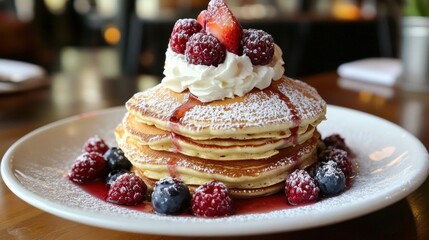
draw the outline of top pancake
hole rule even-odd
[[[326,102],[320,97],[315,89],[298,80],[283,77],[282,79],[273,82],[270,87],[263,90],[255,89],[242,97],[238,97],[205,103],[199,101],[187,91],[178,93],[172,91],[160,84],[149,90],[137,93],[126,103],[127,110],[136,117],[136,121],[155,126],[160,129],[173,132],[194,139],[204,140],[220,138],[237,139],[284,138],[292,135],[292,129],[307,129],[309,125],[316,126],[325,118],[326,108]]]

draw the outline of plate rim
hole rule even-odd
[[[153,224],[148,228],[144,226],[138,230],[127,222],[121,221],[113,223],[105,214],[84,211],[85,210],[63,205],[57,202],[53,202],[38,195],[22,185],[13,173],[13,154],[15,150],[19,145],[37,134],[54,127],[58,127],[65,124],[83,119],[89,119],[95,116],[116,112],[121,112],[126,110],[123,106],[114,107],[100,110],[92,111],[58,120],[38,128],[28,133],[12,144],[3,156],[1,163],[1,177],[8,188],[18,197],[32,206],[59,217],[76,222],[98,227],[122,231],[138,233],[152,234],[176,236],[243,236],[253,234],[262,234],[292,231],[306,229],[328,225],[359,217],[388,206],[404,198],[421,186],[426,179],[429,173],[429,156],[427,150],[420,140],[403,128],[396,124],[387,120],[371,114],[357,110],[333,105],[328,105],[328,111],[331,109],[336,109],[340,111],[352,111],[359,114],[363,114],[396,128],[404,133],[416,143],[416,147],[421,150],[422,156],[422,167],[420,177],[403,191],[399,193],[390,195],[390,197],[371,205],[371,207],[364,209],[358,208],[359,211],[353,210],[353,205],[361,205],[358,203],[348,203],[347,208],[340,211],[345,211],[344,216],[340,217],[329,218],[321,224],[320,222],[310,221],[305,224],[300,226],[296,224],[287,226],[280,220],[270,222],[270,228],[264,230],[256,227],[261,224],[257,221],[247,222],[234,222],[233,227],[228,225],[223,227],[221,232],[212,231],[212,227],[207,227],[207,222],[174,222],[178,231],[172,232],[165,232],[165,226],[158,224]],[[188,231],[179,225],[187,225],[191,223],[199,227],[198,231]],[[239,224],[238,230],[246,226],[246,233],[234,231]],[[158,221],[151,219],[142,220],[140,218],[138,222],[153,221]]]

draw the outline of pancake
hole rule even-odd
[[[272,156],[278,153],[278,149],[289,147],[293,145],[302,143],[312,137],[315,127],[311,127],[302,133],[298,132],[296,138],[293,136],[277,139],[268,138],[243,140],[229,139],[195,140],[176,134],[171,133],[143,123],[135,121],[135,117],[131,114],[126,114],[122,122],[124,130],[128,136],[133,138],[137,142],[142,145],[146,145],[155,150],[160,150],[174,152],[179,152],[185,155],[198,157],[206,159],[229,161],[252,159],[264,159]]]
[[[133,165],[133,171],[143,179],[150,188],[160,179],[169,176],[179,178],[192,189],[202,184],[215,180],[222,182],[227,186],[232,197],[237,198],[251,198],[275,193],[283,188],[286,176],[295,169],[304,169],[315,163],[318,142],[320,137],[316,126],[325,119],[326,103],[318,94],[315,89],[300,81],[283,77],[263,90],[255,89],[243,96],[203,103],[187,91],[177,93],[160,84],[146,91],[137,93],[127,101],[126,106],[128,111],[114,132],[119,146]]]
[[[303,82],[284,77],[277,81],[273,81],[270,87],[263,90],[255,89],[241,97],[230,98],[206,103],[201,102],[187,91],[180,93],[174,92],[160,84],[149,90],[137,93],[126,103],[127,109],[138,121],[165,131],[173,132],[185,137],[196,140],[223,139],[241,139],[284,138],[292,135],[297,131],[305,131],[310,125],[315,127],[325,118],[326,108],[326,103],[318,94],[316,90]]]
[[[280,190],[283,186],[284,179],[289,173],[297,168],[303,169],[315,163],[316,159],[317,146],[320,135],[316,130],[311,138],[303,143],[293,146],[281,149],[278,154],[263,160],[220,161],[216,161],[165,151],[158,151],[141,144],[132,137],[126,134],[121,123],[115,130],[115,135],[119,146],[133,165],[133,171],[144,179],[146,183],[149,187],[153,187],[153,183],[162,178],[169,176],[180,178],[186,185],[195,187],[213,180],[217,180],[224,183],[228,188],[232,197],[239,198],[246,198],[255,197],[272,194]]]

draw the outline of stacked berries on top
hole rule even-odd
[[[285,183],[285,192],[288,202],[293,205],[297,205],[301,204],[306,203],[316,202],[318,198],[319,189],[314,179],[310,175],[309,173],[304,170],[298,169],[293,172],[287,176]]]
[[[184,54],[186,49],[186,45],[189,39],[192,35],[201,31],[202,30],[202,26],[194,19],[179,19],[175,24],[173,31],[172,31],[169,44],[173,51],[180,54]]]
[[[176,22],[171,35],[169,45],[172,50],[176,53],[185,55],[188,63],[198,65],[217,66],[225,61],[226,51],[238,55],[245,55],[249,57],[253,65],[265,65],[270,63],[274,55],[274,41],[271,35],[261,30],[249,29],[244,31],[239,23],[227,6],[223,0],[212,0],[209,4],[207,10],[202,11],[198,17],[198,20],[192,19],[181,19]]]

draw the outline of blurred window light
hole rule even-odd
[[[84,66],[83,60],[81,55],[78,50],[78,49],[71,47],[64,47],[60,54],[60,65],[63,72],[68,73],[72,73],[78,71]]]
[[[143,19],[146,18],[154,18],[158,16],[159,15],[160,5],[159,1],[155,0],[137,0],[136,5],[136,12],[139,17]]]
[[[112,78],[116,77],[120,75],[120,58],[118,53],[116,49],[114,48],[108,47],[104,47],[106,48],[97,49],[96,58],[95,57],[97,71],[98,71],[100,75],[104,78]]]
[[[64,12],[66,4],[68,0],[44,0],[44,2],[47,7],[51,13],[56,14],[60,14]]]
[[[121,38],[121,34],[119,30],[116,26],[111,25],[107,25],[104,31],[104,38],[107,43],[111,45],[115,45],[115,44],[119,43],[119,42]]]
[[[316,13],[322,15],[322,16],[326,16],[331,14],[332,4],[333,6],[333,1],[329,0],[319,0],[315,2],[315,4],[314,9]]]
[[[108,18],[114,17],[117,15],[117,11],[119,8],[118,2],[123,0],[96,0],[96,8],[98,13],[102,16]],[[156,0],[151,0],[154,1]]]
[[[355,20],[359,19],[361,15],[359,6],[357,5],[356,1],[348,0],[335,0],[334,3],[332,10],[332,14],[335,18],[343,20]]]
[[[277,10],[273,5],[267,4],[261,4],[256,3],[252,4],[247,4],[240,6],[233,6],[231,7],[233,12],[235,13],[238,18],[251,20],[252,19],[259,19],[272,17],[276,16],[277,12]]]
[[[15,4],[17,17],[20,21],[25,22],[29,22],[33,20],[34,16],[34,0],[15,0]]]
[[[83,15],[89,13],[91,9],[91,5],[89,1],[90,0],[75,0],[73,5],[76,12]]]
[[[142,75],[138,77],[137,81],[138,89],[139,91],[143,91],[155,86],[156,85],[160,82],[160,78],[156,76],[146,75]]]
[[[287,0],[289,1],[281,0],[276,0],[277,4],[281,10],[281,11],[289,13],[292,13],[297,12],[300,6],[301,1],[299,0]],[[318,2],[321,0],[317,1]]]
[[[375,0],[364,0],[363,2],[362,0],[362,5],[361,9],[362,13],[361,13],[363,18],[370,19],[376,17],[377,13],[377,1]]]

